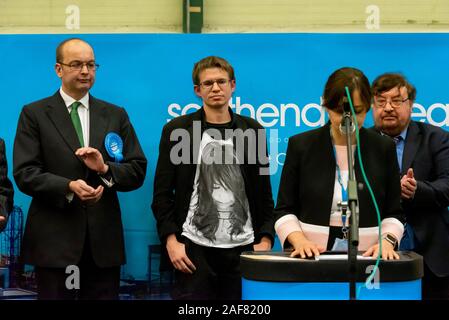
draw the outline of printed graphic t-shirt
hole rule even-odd
[[[254,240],[254,235],[245,188],[244,181],[235,153],[232,137],[226,139],[225,130],[229,128],[229,124],[219,125],[209,123],[203,134],[199,150],[198,161],[195,177],[193,190],[186,220],[183,225],[182,235],[188,238],[195,243],[206,247],[229,248],[251,244]],[[209,129],[215,129],[213,134]]]

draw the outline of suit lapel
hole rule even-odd
[[[48,106],[46,111],[47,115],[62,137],[69,147],[74,153],[80,146],[79,140],[74,127],[70,118],[70,115],[64,102],[58,91],[52,98]]]
[[[195,164],[198,160],[200,145],[205,127],[205,123],[203,122],[201,113],[203,109],[201,109],[192,114],[192,120],[188,124],[187,129],[190,139],[189,144],[190,142],[190,164]]]
[[[422,136],[417,125],[412,121],[411,121],[408,128],[407,137],[406,135],[404,150],[402,164],[402,174],[405,174],[411,166],[417,151],[421,143]]]
[[[333,144],[330,132],[330,121],[326,125],[319,129],[319,136],[317,142],[313,146],[313,159],[317,161],[313,163],[311,162],[308,168],[309,172],[307,174],[309,175],[319,183],[322,193],[323,201],[317,202],[317,211],[327,212],[331,212],[335,183],[339,183],[335,181],[336,169],[336,161],[333,149]],[[316,221],[323,225],[329,224],[328,220]],[[323,214],[322,219],[328,219],[328,216],[324,215]],[[329,181],[332,183],[322,183],[322,181]],[[321,165],[316,165],[317,162]],[[316,219],[315,217],[310,219]]]
[[[107,123],[107,110],[105,106],[100,103],[97,99],[90,95],[89,100],[89,146],[94,148],[98,150],[104,150],[104,139],[106,135]],[[120,135],[120,132],[115,132],[119,135]]]

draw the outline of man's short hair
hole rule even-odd
[[[402,87],[406,87],[408,95],[409,101],[415,101],[416,95],[416,89],[402,74],[398,73],[386,73],[377,77],[373,82],[371,88],[374,97],[397,87],[399,89]]]
[[[224,59],[216,56],[209,56],[202,59],[195,64],[193,70],[192,77],[194,85],[199,85],[199,76],[202,71],[206,69],[214,68],[218,68],[223,70],[227,72],[230,80],[235,80],[234,70],[232,66]]]
[[[63,62],[63,49],[64,45],[71,41],[73,41],[75,40],[83,42],[89,45],[89,43],[84,40],[80,38],[76,38],[76,37],[74,38],[70,38],[63,41],[57,46],[56,51],[56,62],[59,63]]]

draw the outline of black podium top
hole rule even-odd
[[[240,258],[241,264],[241,270],[243,278],[250,280],[280,282],[344,282],[348,281],[349,265],[347,259],[338,259],[337,253],[331,252],[323,253],[318,260],[310,259],[289,258],[289,252],[277,252],[267,251],[251,252],[243,252]],[[422,256],[410,251],[398,252],[401,260],[380,260],[378,271],[382,282],[410,281],[420,279],[423,275],[423,261]],[[375,265],[377,259],[357,259],[357,282],[365,282],[367,278],[372,272],[373,269],[367,267]]]

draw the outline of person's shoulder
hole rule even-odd
[[[324,132],[325,131],[329,130],[329,126],[326,126],[328,125],[313,129],[293,135],[293,136],[289,137],[289,142],[294,143],[304,143],[311,140],[320,139]]]
[[[33,111],[38,111],[42,110],[42,107],[45,106],[50,105],[53,100],[55,99],[55,95],[51,96],[50,96],[37,100],[31,102],[26,104],[23,108],[23,109]]]
[[[366,138],[379,141],[391,140],[392,139],[382,134],[374,127],[367,128],[363,127],[359,130],[359,133],[363,134]]]
[[[200,115],[197,113],[201,111],[197,111],[195,112],[194,112],[172,118],[169,122],[164,125],[164,129],[167,130],[172,130],[180,128],[186,128],[193,124],[193,122],[196,118],[199,122],[202,119],[198,116]]]
[[[128,114],[125,107],[94,97],[91,95],[89,98],[89,108],[97,108],[101,110],[106,110],[107,113],[109,117],[117,119],[121,119],[121,121],[127,121],[128,117]]]
[[[415,126],[414,132],[418,132],[418,135],[421,135],[421,140],[423,144],[428,146],[429,150],[433,150],[430,152],[439,152],[442,148],[447,149],[449,146],[449,132],[437,126],[430,124],[421,122],[413,121],[410,126]]]
[[[95,105],[101,107],[105,107],[112,111],[119,112],[123,110],[124,110],[124,108],[118,105],[101,99],[91,96],[90,97],[89,105]]]
[[[380,132],[374,127],[370,127],[372,128],[361,128],[360,132],[363,134],[363,138],[367,144],[368,143],[372,148],[379,147],[386,147],[391,148],[395,146],[393,139],[388,136],[380,134]],[[361,140],[362,142],[362,138],[361,136]]]
[[[417,121],[412,121],[411,124],[416,125],[421,132],[429,134],[448,135],[448,132],[440,127],[428,123]]]
[[[244,122],[248,128],[257,129],[265,129],[258,121],[248,116],[245,116],[240,114],[234,113],[234,116],[236,120]]]

